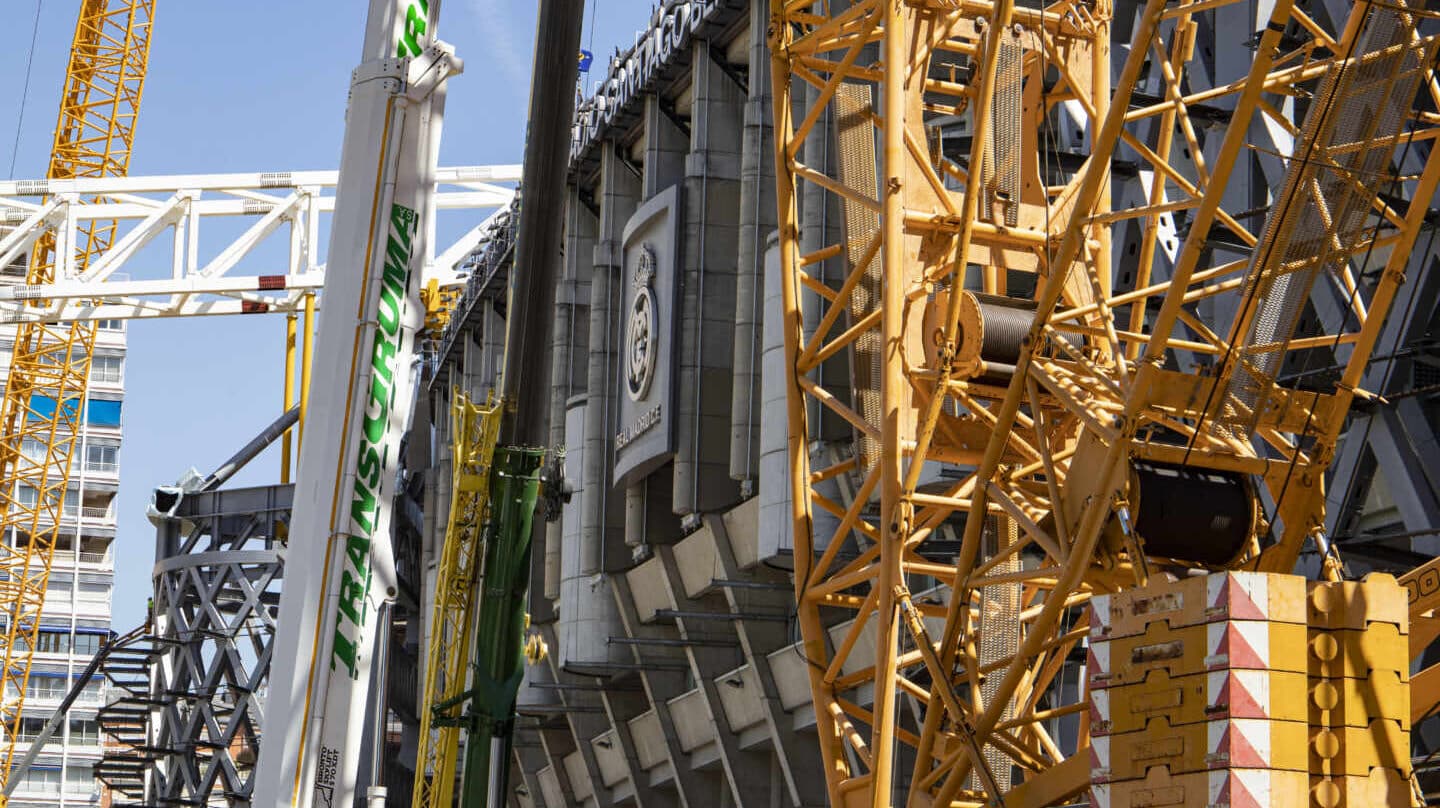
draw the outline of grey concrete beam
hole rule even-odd
[[[799,808],[821,808],[828,800],[817,740],[799,736],[793,729],[793,720],[782,706],[768,654],[790,644],[785,632],[787,624],[739,620],[734,622],[737,638],[747,662],[755,673],[763,691],[762,703],[767,730],[770,734],[777,768],[783,777],[790,804]],[[713,516],[706,519],[715,536],[720,571],[728,581],[750,577],[739,570],[723,519]],[[746,598],[747,603],[741,603],[736,589],[727,587],[723,590],[729,610],[737,615],[754,607],[753,598]],[[776,597],[793,610],[793,605],[787,593]]]
[[[696,683],[704,698],[704,703],[714,728],[721,761],[731,795],[738,806],[764,805],[768,799],[768,787],[752,775],[764,761],[764,756],[739,749],[737,736],[730,729],[714,679],[735,665],[719,662],[717,648],[688,646],[684,649]],[[704,604],[689,598],[684,589],[672,546],[656,547],[656,556],[663,564],[666,586],[678,611],[711,611]],[[681,638],[701,640],[716,639],[728,635],[733,639],[735,631],[706,632],[690,626],[691,622],[677,617],[675,624]]]
[[[637,803],[642,808],[671,808],[680,804],[675,790],[664,790],[651,787],[647,771],[641,765],[629,721],[644,713],[649,706],[642,694],[610,690],[601,690],[600,701],[621,748]]]
[[[665,743],[667,760],[673,773],[680,803],[685,808],[704,808],[713,790],[692,767],[690,757],[682,749],[668,701],[684,692],[681,677],[675,673],[648,670],[643,667],[645,657],[640,646],[632,646],[633,659],[643,666],[638,673],[644,693],[660,724]],[[640,622],[628,581],[622,574],[610,578],[618,609],[627,637],[637,637],[656,634],[659,630],[643,626]]]

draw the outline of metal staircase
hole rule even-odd
[[[164,646],[163,641],[152,634],[148,623],[129,632],[102,650],[101,670],[107,681],[112,698],[96,714],[107,741],[105,754],[95,768],[95,776],[111,790],[111,805],[115,808],[143,805],[147,767],[156,759],[156,750],[150,746],[147,730],[147,721],[153,710],[162,703],[150,693],[150,667],[160,655]]]

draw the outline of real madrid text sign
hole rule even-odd
[[[643,475],[667,461],[674,450],[674,430],[670,415],[673,401],[675,308],[679,254],[678,225],[680,221],[678,187],[670,187],[642,205],[626,224],[623,239],[624,273],[622,284],[620,358],[617,385],[617,418],[614,424],[615,482],[620,485]]]

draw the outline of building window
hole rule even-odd
[[[79,585],[78,600],[96,603],[108,603],[110,592],[110,586],[106,584],[82,582]]]
[[[117,427],[121,426],[121,416],[122,402],[97,399],[91,399],[87,407],[86,416],[87,423],[94,426]]]
[[[36,699],[62,699],[66,692],[67,680],[63,678],[51,676],[36,676],[32,675],[27,684],[27,698]]]
[[[70,724],[70,740],[72,744],[94,746],[100,744],[100,729],[98,721],[94,719],[71,719]]]
[[[122,380],[123,358],[116,356],[102,356],[93,356],[90,378],[92,382],[111,383],[118,383]]]
[[[117,319],[104,319],[97,322],[98,329],[105,331],[114,331],[118,332],[124,330],[124,321]]]
[[[40,653],[64,654],[68,652],[70,644],[70,633],[41,631],[37,637],[35,650]]]
[[[22,442],[22,453],[26,458],[37,461],[43,460],[47,454],[46,447],[36,440],[32,438],[24,438]]]
[[[17,738],[20,742],[30,742],[37,739],[46,722],[46,719],[31,717],[22,717],[21,724]],[[52,736],[50,743],[57,742],[59,739]]]
[[[73,763],[65,769],[64,786],[66,794],[79,795],[92,793],[96,787],[93,764]]]
[[[89,444],[86,449],[86,470],[103,473],[114,473],[118,468],[118,456],[119,446],[110,444]]]
[[[37,504],[37,492],[33,487],[26,485],[20,485],[17,490],[18,500],[21,505],[28,508],[35,508]],[[65,492],[63,510],[63,516],[76,516],[79,511],[79,495],[77,490],[70,489]]]
[[[59,795],[60,787],[61,772],[57,769],[46,769],[32,768],[26,775],[24,780],[20,787],[22,791],[34,793],[53,794]]]
[[[102,638],[100,634],[80,633],[75,633],[73,640],[73,652],[77,655],[88,657],[94,656],[100,649]]]

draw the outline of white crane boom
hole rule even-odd
[[[396,584],[390,526],[400,441],[408,425],[415,385],[415,333],[424,316],[419,300],[420,275],[433,223],[433,193],[446,78],[460,69],[451,49],[433,38],[440,0],[370,0],[362,62],[352,76],[318,338],[305,441],[301,447],[286,567],[253,804],[267,808],[350,808],[355,801],[381,604],[394,597]]]

